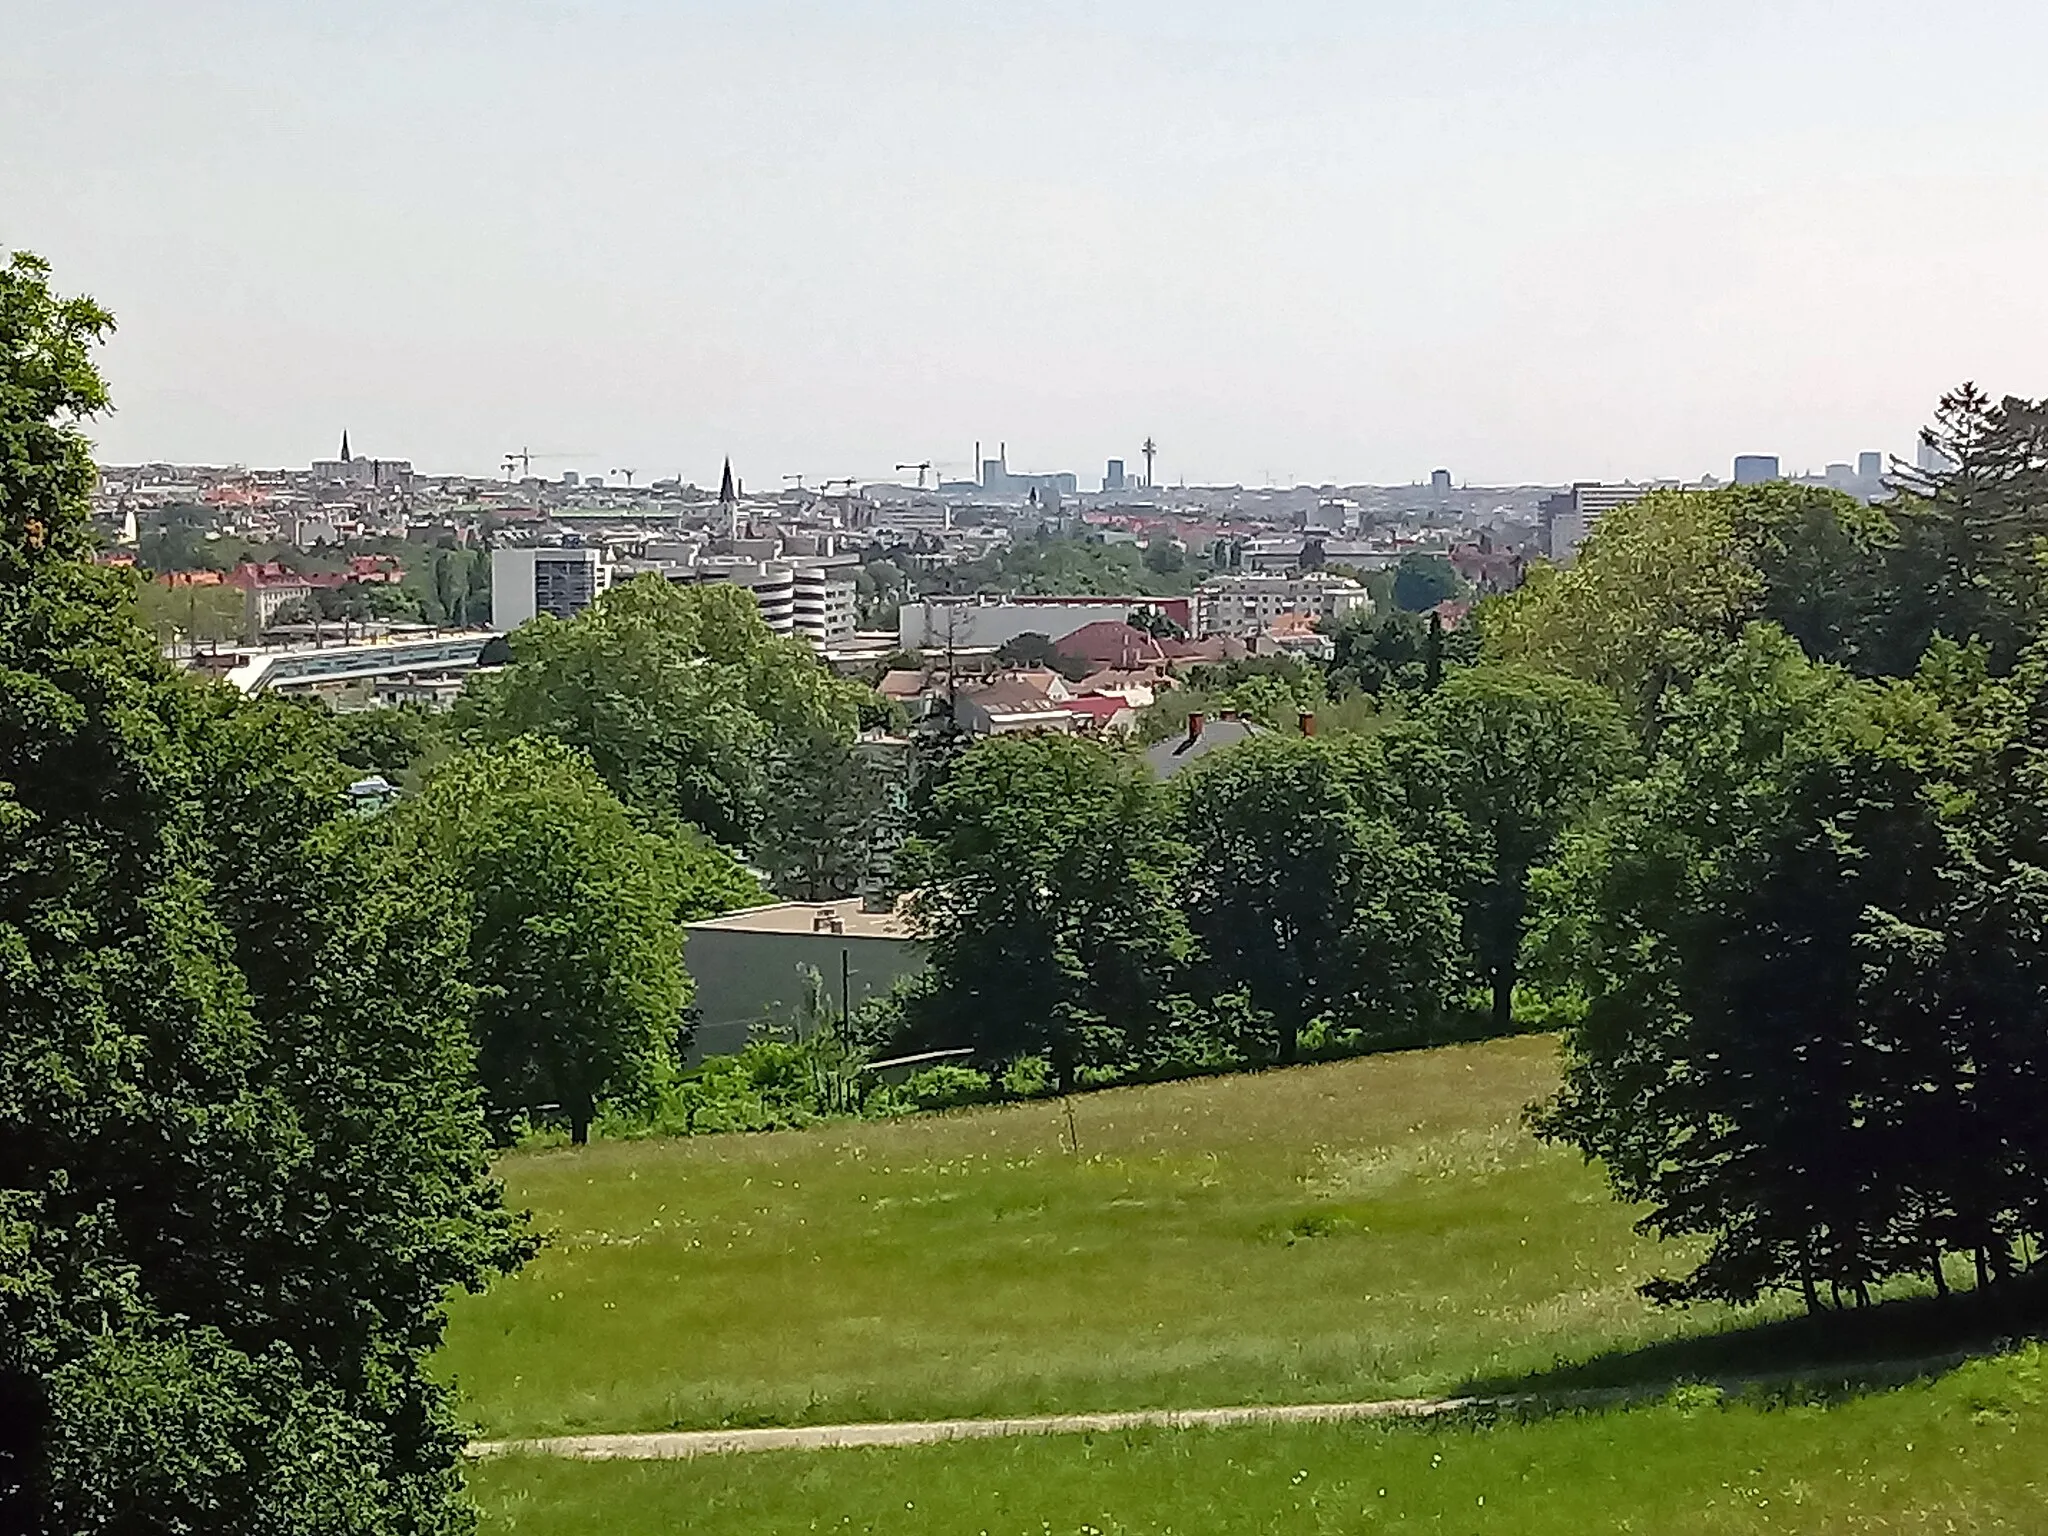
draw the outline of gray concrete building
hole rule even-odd
[[[830,1006],[836,1011],[843,999],[856,1009],[867,998],[887,991],[899,978],[923,971],[928,960],[902,911],[867,912],[858,898],[822,903],[792,902],[753,908],[686,925],[685,963],[695,985],[696,1030],[691,1059],[732,1053],[744,1046],[757,1023],[793,1023],[807,986],[809,969],[817,971]]]

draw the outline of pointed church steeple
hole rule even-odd
[[[339,459],[344,463],[351,462],[351,454],[347,430],[345,428],[341,438]]]
[[[728,537],[736,539],[740,536],[740,527],[738,498],[739,494],[729,456],[725,462],[719,495],[719,503],[723,513]]]

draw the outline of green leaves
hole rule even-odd
[[[761,826],[766,763],[776,745],[815,736],[852,739],[864,690],[826,670],[800,641],[779,639],[762,624],[750,593],[724,583],[681,589],[651,575],[615,588],[573,621],[539,618],[511,635],[512,663],[500,673],[476,679],[457,708],[457,725],[475,742],[501,745],[527,733],[543,734],[581,751],[614,793],[631,806],[695,824],[721,842],[745,846]]]
[[[503,1126],[519,1113],[566,1123],[580,1143],[603,1102],[638,1096],[678,1045],[689,994],[678,915],[697,882],[689,865],[719,855],[645,832],[579,754],[548,738],[531,736],[451,758],[401,814],[408,839],[448,870],[467,907],[467,974],[479,994],[474,1018],[479,1068],[495,1121]]]
[[[2038,1233],[2047,1144],[2033,1106],[2045,1060],[2035,1001],[2048,972],[2041,942],[2044,853],[2029,776],[2037,760],[1990,680],[1958,692],[1963,658],[1950,655],[1920,683],[1866,684],[1807,661],[1781,632],[1756,628],[1672,707],[1650,775],[1569,851],[1589,1012],[1570,1038],[1565,1089],[1540,1120],[1545,1130],[1605,1160],[1620,1195],[1651,1203],[1647,1222],[1661,1233],[1710,1238],[1705,1260],[1660,1295],[1748,1301],[1772,1289],[1795,1289],[1814,1307],[1901,1274],[1935,1275],[1945,1254],[1968,1253],[1995,1276],[2024,1232]]]
[[[1431,848],[1405,841],[1384,808],[1389,804],[1376,754],[1361,745],[1274,734],[1200,761],[1173,780],[1171,792],[1182,837],[1191,852],[1180,895],[1199,946],[1199,969],[1214,994],[1243,988],[1253,1006],[1273,1022],[1271,1041],[1244,1041],[1254,1059],[1295,1060],[1303,1029],[1320,1017],[1329,1039],[1387,1043],[1427,1037],[1453,989],[1457,937],[1450,899]]]
[[[1045,1054],[1063,1091],[1085,1066],[1129,1065],[1172,1055],[1169,999],[1178,988],[1190,941],[1175,898],[1185,851],[1173,837],[1162,792],[1140,765],[1092,742],[1064,736],[990,737],[960,758],[934,800],[924,841],[905,852],[929,879],[914,908],[930,942],[935,985],[921,1001],[918,1027],[934,1046],[973,1046],[980,1061],[997,1068],[1022,1055]]]
[[[173,675],[136,619],[124,579],[82,560],[89,463],[75,420],[105,401],[86,349],[108,324],[93,305],[50,298],[39,265],[17,256],[0,277],[0,1019],[0,1527],[21,1530],[452,1534],[469,1528],[457,1477],[460,1442],[445,1393],[425,1373],[447,1293],[519,1264],[529,1248],[490,1177],[467,1036],[459,925],[438,887],[397,856],[387,827],[347,817],[339,792],[348,778],[316,716],[297,707],[254,703]]]

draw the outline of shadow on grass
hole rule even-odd
[[[2002,1353],[2022,1343],[2048,1339],[2048,1273],[2035,1272],[1986,1291],[1903,1297],[1865,1308],[1817,1313],[1750,1324],[1737,1321],[1711,1332],[1554,1364],[1530,1373],[1472,1378],[1458,1388],[1459,1395],[1554,1399],[1561,1408],[1594,1399],[1648,1396],[1689,1383],[1796,1387],[1802,1399],[1852,1397],[1942,1375],[1969,1359]]]

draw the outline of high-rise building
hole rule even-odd
[[[1916,465],[1923,474],[1944,474],[1953,471],[1957,466],[1955,461],[1932,443],[1922,440],[1916,448]]]
[[[1733,466],[1733,482],[1738,485],[1764,484],[1781,478],[1779,458],[1773,455],[1740,455],[1735,458]]]
[[[1126,489],[1126,479],[1125,462],[1121,459],[1109,459],[1107,464],[1102,486],[1103,492],[1120,493]]]
[[[1857,471],[1859,479],[1871,482],[1879,481],[1884,475],[1884,458],[1881,452],[1868,451],[1859,453]]]
[[[609,585],[609,571],[598,548],[573,547],[502,547],[492,550],[492,629],[505,633],[541,614],[567,620],[589,606]]]
[[[1558,566],[1567,567],[1575,562],[1580,546],[1606,512],[1641,499],[1656,487],[1648,485],[1578,482],[1568,491],[1548,499],[1540,511],[1546,531],[1543,544],[1546,555]]]
[[[1433,470],[1431,477],[1431,488],[1433,492],[1440,494],[1448,493],[1453,487],[1451,472],[1447,469],[1440,469]]]

